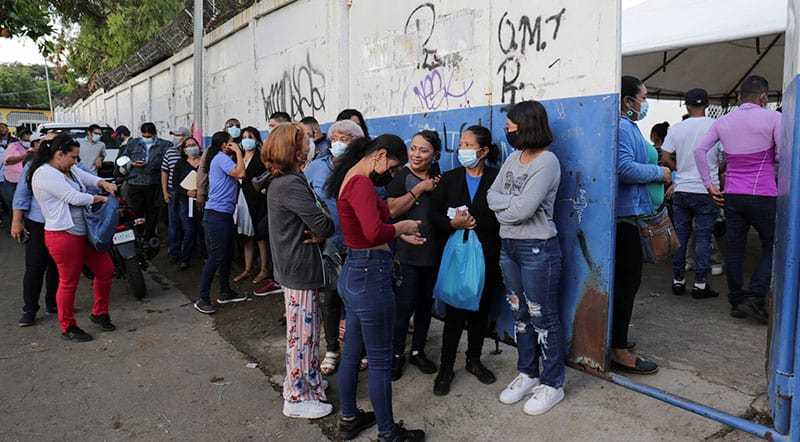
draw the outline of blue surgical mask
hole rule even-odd
[[[458,159],[462,166],[469,169],[474,168],[480,161],[477,157],[477,150],[458,149]]]
[[[627,114],[630,118],[635,112],[637,115],[637,121],[643,120],[647,115],[649,108],[649,103],[646,101],[639,101],[634,98],[631,98],[636,101],[640,104],[640,109],[638,112],[632,109],[627,110]]]
[[[235,126],[231,126],[227,128],[227,132],[234,138],[238,138],[241,134],[241,130],[239,127]]]
[[[198,146],[190,146],[185,148],[185,151],[188,157],[196,157],[200,156],[200,147]]]
[[[31,147],[31,142],[29,141],[22,141],[21,143],[26,149]]]
[[[250,151],[256,148],[256,140],[251,138],[243,138],[241,141],[242,148],[247,151]]]
[[[101,135],[97,134],[92,134],[92,141],[95,143],[99,142],[101,138]]]
[[[331,153],[334,158],[338,158],[345,153],[346,150],[348,146],[349,145],[341,141],[336,141],[332,143],[331,142],[331,147],[330,149]]]
[[[142,142],[147,145],[150,145],[154,143],[155,142],[155,138],[152,138],[142,137]]]

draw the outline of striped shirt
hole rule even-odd
[[[168,192],[172,193],[173,184],[172,182],[173,178],[173,174],[176,163],[181,159],[181,155],[177,147],[173,145],[168,148],[165,153],[162,161],[161,170],[162,172],[167,173],[167,179],[168,177],[167,186]]]

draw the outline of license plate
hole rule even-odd
[[[113,244],[115,245],[128,242],[135,240],[135,236],[134,231],[129,229],[129,230],[122,231],[117,233],[113,236]]]

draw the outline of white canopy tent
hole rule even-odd
[[[772,98],[780,98],[782,87],[784,48],[784,36],[787,20],[787,0],[649,0],[622,11],[622,73],[642,79],[647,86],[649,96],[656,98],[682,98],[685,91],[698,86],[706,89],[714,102],[725,106],[735,103],[739,83],[750,74],[761,75],[769,81]]]

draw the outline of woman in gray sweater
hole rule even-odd
[[[500,395],[500,401],[507,404],[516,403],[532,392],[532,397],[524,404],[523,411],[530,415],[538,415],[547,411],[563,399],[564,365],[564,345],[558,309],[558,291],[561,268],[561,253],[553,217],[555,201],[561,174],[558,158],[546,148],[553,142],[545,108],[537,101],[524,101],[513,106],[507,114],[506,131],[508,141],[516,150],[507,158],[487,195],[488,207],[494,211],[500,225],[501,248],[500,263],[509,303],[515,320],[515,335],[518,352],[518,375]]]
[[[320,244],[334,232],[334,224],[325,207],[315,196],[300,168],[305,164],[310,146],[307,135],[299,123],[281,123],[272,130],[262,150],[262,159],[273,176],[267,192],[268,220],[271,253],[274,261],[274,274],[284,287],[284,296],[287,322],[286,373],[283,390],[284,400],[283,414],[288,417],[315,419],[332,413],[332,404],[325,402],[325,384],[320,373],[319,346],[321,316],[318,296],[320,288],[324,286],[323,261]]]

